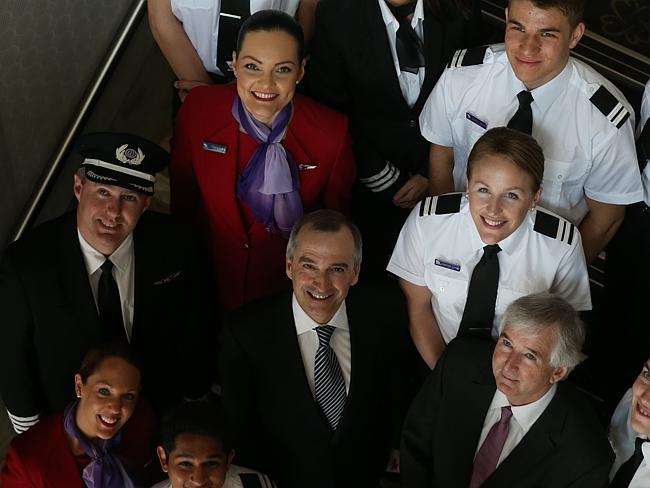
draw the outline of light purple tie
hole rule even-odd
[[[501,419],[493,425],[487,435],[475,458],[469,488],[476,488],[480,487],[496,468],[500,456],[509,431],[509,422],[512,415],[511,406],[501,407]]]

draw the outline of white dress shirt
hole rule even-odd
[[[412,107],[418,99],[425,76],[425,67],[420,67],[417,73],[413,73],[401,71],[397,54],[396,45],[396,37],[399,24],[387,5],[385,0],[377,0],[381,10],[383,20],[385,24],[392,57],[397,76],[403,96],[408,105]],[[420,40],[424,41],[423,31],[424,13],[423,4],[423,0],[417,0],[413,16],[411,21],[411,25]]]
[[[387,267],[388,271],[416,285],[428,287],[432,294],[431,305],[445,344],[456,336],[466,303],[469,284],[474,268],[482,256],[484,246],[470,213],[467,198],[463,195],[458,213],[420,215],[420,207],[432,201],[435,208],[438,197],[427,199],[413,209],[402,229]],[[579,231],[564,219],[560,218],[557,237],[550,237],[534,230],[538,207],[526,215],[519,228],[506,238],[498,243],[502,250],[498,255],[499,267],[499,278],[495,310],[494,325],[498,324],[508,305],[521,296],[544,291],[556,293],[564,298],[577,310],[591,310],[589,280]]]
[[[497,468],[502,462],[515,448],[542,414],[548,406],[556,393],[557,385],[553,384],[547,393],[535,402],[521,406],[511,406],[512,416],[510,420],[508,434],[499,459],[497,463]],[[475,453],[475,457],[493,425],[499,421],[501,417],[501,408],[510,405],[507,398],[501,391],[497,389],[494,396],[485,418],[483,427],[479,441]]]
[[[171,0],[171,9],[173,14],[182,24],[189,39],[202,61],[206,71],[217,74],[222,74],[216,64],[217,58],[218,31],[221,0]],[[250,9],[252,14],[266,9],[281,10],[294,17],[299,5],[299,0],[250,0]]]
[[[109,257],[113,265],[112,272],[118,287],[122,308],[122,315],[126,334],[129,341],[131,340],[134,309],[134,265],[133,237],[130,233],[122,243]],[[96,250],[86,241],[78,230],[78,235],[84,261],[96,306],[98,306],[97,298],[99,281],[102,272],[100,268],[106,259],[104,255]]]
[[[314,371],[316,354],[319,343],[318,335],[313,329],[321,325],[312,320],[299,305],[294,293],[292,300],[293,313],[297,336],[306,376],[312,395],[315,395]],[[345,301],[338,310],[328,324],[336,327],[330,339],[330,345],[336,356],[341,368],[347,393],[349,389],[351,368],[351,351],[349,329]]]
[[[610,82],[586,64],[571,57],[565,69],[552,80],[532,91],[533,136],[544,150],[545,162],[540,205],[578,225],[589,211],[585,196],[599,202],[624,205],[637,202],[644,198],[633,141],[634,112],[620,91]],[[453,178],[456,191],[464,191],[466,184],[466,166],[469,153],[475,142],[490,128],[506,125],[518,108],[517,94],[526,87],[515,75],[501,44],[487,48],[483,63],[473,66],[446,68],[429,97],[420,116],[421,134],[432,143],[453,148],[454,158]],[[589,100],[602,85],[621,105],[621,113],[612,122]],[[627,112],[630,117],[617,129]]]
[[[650,80],[647,81],[642,100],[639,124],[638,126],[637,135],[639,135],[650,118]],[[644,200],[646,204],[650,206],[650,164],[647,164],[642,175],[642,180],[644,188]]]
[[[644,438],[647,436],[637,434],[633,429],[631,423],[631,415],[632,389],[630,388],[624,395],[615,410],[611,420],[608,435],[611,444],[615,454],[615,460],[610,471],[610,482],[614,477],[620,466],[626,462],[632,455],[635,449],[635,441],[636,437],[640,437]],[[629,485],[629,488],[645,488],[650,487],[650,442],[643,443],[642,450],[644,459],[639,466]]]

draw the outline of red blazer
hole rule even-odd
[[[0,487],[7,488],[87,488],[82,479],[80,468],[71,451],[63,429],[63,412],[45,418],[24,433],[17,436],[12,440],[0,476]],[[122,430],[123,436],[118,451],[125,468],[139,479],[151,480],[152,476],[149,472],[153,462],[157,463],[155,456],[155,441],[154,436],[156,429],[155,419],[149,406],[137,408],[129,421]]]
[[[238,176],[238,124],[230,113],[237,86],[232,84],[196,88],[190,92],[179,111],[172,143],[171,178],[171,212],[194,219],[205,234],[212,255],[220,303],[227,309],[236,308],[249,301],[288,288],[291,284],[285,274],[285,256],[286,239],[267,231],[262,224],[254,224],[249,228],[243,219],[236,193],[236,184]],[[283,144],[299,166],[300,190],[305,212],[323,208],[331,208],[347,213],[352,185],[356,172],[350,142],[346,117],[296,93],[294,97],[294,112]],[[204,141],[218,146],[222,152],[209,151],[204,148]]]

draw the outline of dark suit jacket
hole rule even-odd
[[[0,390],[7,409],[17,416],[28,416],[60,410],[74,397],[73,378],[90,346],[104,341],[78,238],[75,213],[71,212],[39,226],[8,248],[0,269],[0,308],[3,312],[0,335]],[[189,395],[201,394],[208,378],[202,378],[205,368],[197,367],[196,358],[204,357],[200,327],[216,325],[207,319],[205,291],[196,276],[189,236],[174,226],[168,216],[147,211],[140,219],[134,233],[135,277],[133,328],[131,343],[142,357],[144,365],[143,384],[145,393],[157,408],[175,400],[183,392]]]
[[[443,355],[411,406],[405,420],[401,453],[401,469],[403,485],[408,488],[463,488],[468,486],[474,457],[485,418],[496,388],[491,366],[494,343],[472,338],[457,338],[448,345]],[[488,488],[550,488],[573,487],[595,488],[607,486],[609,468],[613,460],[612,450],[593,410],[584,397],[570,383],[560,383],[552,401],[521,441],[481,487]]]
[[[173,139],[170,169],[172,213],[196,221],[203,232],[213,261],[219,301],[227,309],[232,310],[252,300],[275,294],[291,287],[284,270],[284,259],[287,240],[276,233],[269,233],[262,222],[247,226],[237,195],[239,125],[230,113],[237,87],[231,84],[197,88],[189,93],[179,112]],[[352,182],[355,177],[355,165],[350,146],[347,118],[303,96],[297,94],[293,99],[294,110],[283,145],[299,167],[300,193],[305,213],[325,207],[348,213]],[[204,149],[203,142],[221,146],[221,152]]]
[[[377,194],[389,201],[411,174],[428,175],[428,142],[421,136],[418,119],[423,106],[446,64],[457,49],[473,45],[479,34],[480,6],[478,0],[471,0],[471,17],[466,21],[449,2],[444,2],[448,15],[434,17],[425,10],[424,31],[425,61],[425,78],[418,100],[412,108],[404,100],[395,70],[385,26],[377,0],[321,0],[317,8],[316,23],[310,60],[307,71],[308,91],[314,98],[347,114],[350,120],[354,151],[360,179],[379,174],[389,161],[402,171],[400,177],[392,186]]]
[[[407,319],[403,298],[397,288],[364,288],[352,288],[346,300],[351,342],[351,375],[347,403],[337,430],[333,433],[313,397],[306,378],[292,314],[291,293],[245,307],[224,325],[220,358],[223,403],[228,420],[234,431],[239,462],[267,471],[282,488],[361,487],[377,486],[379,476],[386,464],[391,435],[399,430],[405,409],[398,369],[402,363],[400,346],[406,337]]]

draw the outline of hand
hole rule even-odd
[[[178,80],[174,83],[174,87],[178,90],[178,95],[182,103],[190,90],[196,87],[210,85],[210,83],[200,81],[184,80]]]
[[[388,461],[385,472],[389,473],[400,473],[400,451],[397,449],[391,449],[389,453]]]
[[[393,197],[393,204],[402,208],[413,208],[422,198],[427,193],[428,187],[428,179],[418,174],[416,174],[409,179],[395,194]]]

